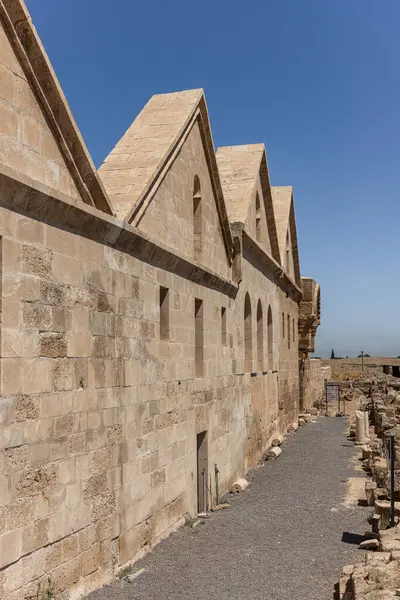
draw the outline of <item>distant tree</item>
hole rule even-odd
[[[358,356],[358,358],[366,357],[370,357],[371,356],[367,353],[360,353]]]
[[[330,359],[331,357],[331,359],[335,359],[335,353],[333,349],[332,348],[331,355]]]
[[[347,359],[350,357],[346,356],[346,360]]]

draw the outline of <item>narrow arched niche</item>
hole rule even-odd
[[[250,298],[248,293],[246,293],[244,307],[244,368],[245,372],[252,372],[252,314]]]
[[[257,306],[257,369],[260,373],[264,371],[264,342],[263,321],[263,311],[262,307],[261,300],[259,300]]]
[[[257,192],[256,197],[256,238],[258,242],[261,242],[261,215],[260,202],[259,195]]]
[[[268,307],[267,322],[267,329],[268,351],[268,370],[272,370],[273,368],[273,323],[271,306]]]
[[[196,175],[194,178],[193,189],[193,255],[195,260],[200,261],[202,256],[203,245],[202,234],[203,225],[202,220],[202,202],[200,182],[199,177]]]

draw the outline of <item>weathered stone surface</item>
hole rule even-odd
[[[39,416],[39,400],[38,396],[27,394],[17,396],[14,401],[15,407],[15,415],[16,421],[23,421],[33,419],[37,419]]]
[[[64,335],[57,333],[43,333],[39,335],[40,352],[40,356],[42,356],[50,358],[65,357],[67,353],[67,344]]]
[[[279,457],[282,452],[282,448],[276,446],[271,448],[266,452],[265,456],[265,460],[273,460]]]
[[[0,596],[15,600],[52,596],[83,595],[112,578],[116,567],[132,561],[180,525],[184,515],[198,514],[197,445],[203,435],[202,459],[211,491],[208,506],[216,504],[216,473],[221,496],[228,491],[241,469],[254,467],[272,442],[272,455],[279,456],[283,432],[297,430],[298,405],[308,422],[313,404],[319,401],[329,372],[309,356],[320,319],[320,290],[315,281],[300,277],[292,187],[270,187],[264,144],[225,148],[215,154],[203,90],[154,96],[102,165],[98,176],[22,2],[3,2],[0,41],[1,100],[0,105],[0,214],[2,331],[0,425],[3,443],[0,453]],[[303,386],[299,387],[299,347]],[[127,222],[114,218],[113,210]]]
[[[23,471],[19,474],[16,485],[16,493],[20,496],[31,496],[48,489],[56,484],[57,476],[56,466],[51,463],[43,467],[30,468]]]
[[[274,438],[271,443],[272,446],[280,446],[283,442],[283,435],[279,435]]]
[[[374,506],[376,489],[377,489],[377,485],[376,482],[368,481],[365,484],[365,492],[367,503],[370,506]]]
[[[366,439],[365,432],[365,425],[364,412],[360,411],[356,411],[356,444],[360,444],[361,445],[365,444]]]
[[[375,539],[369,539],[362,541],[359,545],[359,546],[361,549],[365,549],[374,550],[379,548],[379,540]]]
[[[312,417],[311,413],[304,413],[299,415],[299,419],[301,419],[308,423],[310,423],[312,421]]]
[[[246,479],[242,478],[234,482],[231,488],[231,492],[234,493],[239,493],[243,491],[248,487],[249,483]]]
[[[18,446],[5,449],[4,464],[4,473],[14,473],[22,470],[28,466],[29,456],[29,445],[24,445],[22,446]]]

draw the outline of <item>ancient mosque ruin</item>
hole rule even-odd
[[[215,503],[217,464],[221,494],[255,465],[277,434],[282,434],[321,394],[326,374],[318,361],[310,358],[320,317],[320,288],[314,280],[301,277],[292,187],[271,187],[264,144],[214,148],[204,92],[196,90],[152,96],[97,172],[22,0],[0,0],[0,190],[1,298],[0,597],[12,600],[32,598],[42,584],[75,600],[112,579],[116,573],[182,524],[186,516],[193,516]],[[201,485],[206,472],[207,490]]]

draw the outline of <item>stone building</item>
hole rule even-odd
[[[310,334],[299,310],[310,281],[301,282],[292,188],[271,187],[263,144],[214,149],[203,90],[153,96],[97,172],[22,0],[0,0],[0,212],[1,276],[0,519],[0,598],[23,600],[50,589],[55,597],[78,598],[111,579],[120,567],[134,560],[185,520],[215,502],[215,464],[221,493],[257,462],[275,434],[284,432],[310,400],[299,388],[299,341],[316,332],[309,318]],[[300,347],[303,367],[309,363],[309,348]],[[208,491],[202,492],[205,471]]]

